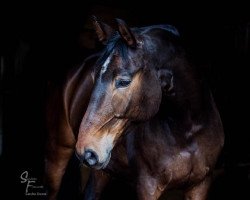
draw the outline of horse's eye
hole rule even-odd
[[[118,88],[123,88],[129,86],[129,85],[131,82],[131,80],[129,79],[117,79],[115,82],[115,87]]]

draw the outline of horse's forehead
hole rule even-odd
[[[101,74],[104,74],[107,70],[111,62],[113,56],[113,52],[110,53],[110,54],[103,63],[101,69]]]
[[[114,71],[118,73],[120,72],[129,71],[129,73],[132,73],[142,66],[144,62],[147,58],[146,53],[143,48],[131,49],[127,49],[126,54],[123,52],[118,48],[114,48],[103,61],[101,65],[101,69],[100,74],[104,76],[112,74],[109,72],[114,72]]]
[[[101,71],[100,71],[101,76],[104,76],[108,74],[110,74],[108,75],[113,74],[109,72],[113,72],[115,70],[119,69],[124,68],[125,64],[125,59],[120,56],[115,49],[106,57],[101,66]]]

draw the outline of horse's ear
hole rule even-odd
[[[172,92],[174,88],[174,83],[173,76],[172,72],[166,69],[159,69],[157,74],[161,84],[161,87],[164,92],[169,94],[172,93]]]
[[[92,16],[92,20],[94,28],[98,38],[98,40],[104,44],[106,44],[106,43],[110,37],[113,32],[114,32],[112,28],[108,25],[98,20],[96,16]]]
[[[123,39],[124,39],[128,46],[132,47],[136,47],[136,40],[132,32],[125,22],[123,20],[116,18],[117,23],[118,25],[118,29],[119,33]]]

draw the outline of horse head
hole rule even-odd
[[[118,140],[124,133],[131,122],[148,120],[156,115],[159,111],[162,99],[165,95],[174,89],[174,81],[171,69],[174,65],[177,54],[181,54],[181,47],[179,44],[179,35],[177,30],[173,27],[169,25],[157,25],[139,28],[129,28],[125,22],[120,19],[116,19],[117,25],[116,31],[109,26],[93,17],[93,22],[98,38],[105,46],[104,50],[95,65],[95,71],[94,78],[95,82],[94,87],[87,110],[83,117],[79,130],[78,138],[76,146],[76,152],[79,158],[89,166],[98,169],[104,168],[108,163],[111,156],[111,152]]]

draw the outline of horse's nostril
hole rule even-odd
[[[86,150],[84,156],[85,161],[86,161],[89,166],[93,166],[97,164],[98,162],[98,157],[96,153],[94,151],[90,150]]]

